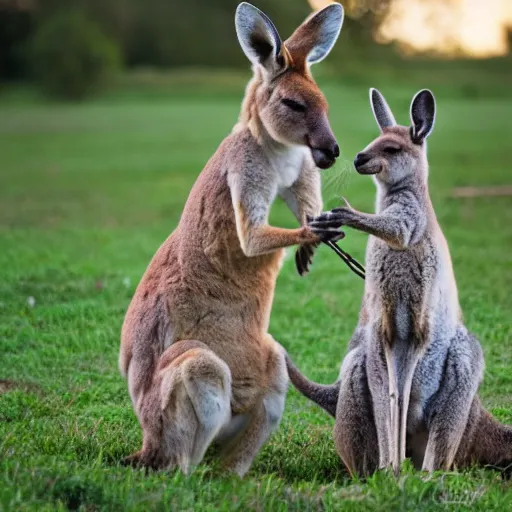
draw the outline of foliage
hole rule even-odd
[[[80,99],[97,89],[117,67],[119,62],[118,50],[115,44],[103,34],[97,24],[90,21],[82,12],[75,10],[63,10],[44,20],[36,32],[32,45],[32,57],[34,69],[39,82],[45,92],[56,97],[72,99]]]
[[[26,66],[27,55],[26,48],[27,43],[34,31],[34,18],[29,12],[21,10],[4,9],[4,3],[0,1],[0,80],[9,78],[16,79],[25,78],[27,73]]]
[[[248,68],[249,64],[237,42],[234,24],[234,13],[240,0],[124,0],[120,2],[109,0],[47,0],[33,4],[30,10],[0,10],[0,36],[0,69],[9,79],[27,76],[27,70],[25,46],[34,31],[38,31],[52,19],[69,11],[71,5],[82,12],[99,27],[114,40],[119,49],[123,63],[130,67],[150,66],[159,68],[168,67],[201,66],[232,68]],[[357,21],[348,19],[352,11],[349,10],[341,40],[335,51],[342,47],[337,58],[329,58],[331,65],[347,62],[347,55],[353,55],[358,58],[374,46],[371,35],[373,24],[374,11],[364,11],[365,16]],[[307,0],[259,0],[253,2],[271,17],[278,29],[281,36],[286,39],[311,11]]]

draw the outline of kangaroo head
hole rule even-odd
[[[309,147],[315,164],[322,169],[331,167],[339,155],[339,148],[327,118],[328,106],[326,100],[310,73],[309,66],[325,58],[332,48],[340,32],[343,19],[343,9],[340,4],[334,3],[311,15],[286,41],[282,41],[272,21],[262,11],[244,1],[237,8],[235,20],[237,35],[242,49],[253,65],[254,76],[247,88],[241,115],[241,122],[248,125],[260,136],[264,133],[279,143],[287,146],[300,145]]]
[[[361,174],[374,174],[378,181],[391,185],[413,174],[419,174],[426,181],[428,170],[426,151],[426,139],[433,130],[436,109],[434,96],[431,91],[425,89],[418,92],[414,97],[411,103],[410,109],[411,127],[398,126],[386,101],[380,92],[372,88],[370,92],[370,103],[377,123],[382,134],[368,145],[362,152],[358,153],[354,161],[355,169]]]

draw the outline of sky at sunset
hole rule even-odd
[[[507,28],[512,28],[512,0],[393,0],[389,12],[375,35],[376,40],[382,43],[396,41],[404,52],[435,52],[450,56],[463,54],[476,57],[485,57],[503,55],[509,52],[507,36]],[[364,12],[365,1],[349,0],[345,3],[349,9]],[[314,8],[319,8],[331,2],[325,0],[308,0]]]

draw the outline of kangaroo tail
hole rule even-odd
[[[496,420],[482,405],[478,397],[475,397],[470,412],[468,420],[467,436],[462,442],[463,448],[461,452],[463,456],[461,461],[463,466],[471,464],[473,462],[497,469],[499,469],[508,476],[512,476],[512,425],[505,425]]]
[[[293,363],[287,353],[286,355],[286,361],[289,377],[295,388],[308,399],[314,402],[328,412],[331,416],[335,417],[340,387],[339,381],[331,385],[324,385],[313,382],[306,378]]]
[[[501,424],[488,412],[482,407],[480,419],[477,429],[477,435],[475,441],[475,450],[483,463],[493,467],[498,468],[505,472],[508,476],[512,476],[512,426]]]

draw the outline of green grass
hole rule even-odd
[[[189,479],[178,473],[145,473],[119,466],[120,459],[140,447],[141,433],[130,404],[126,386],[117,369],[119,335],[124,313],[137,283],[155,250],[175,227],[188,192],[200,170],[236,120],[243,90],[210,96],[201,94],[129,94],[117,99],[112,95],[80,105],[57,105],[34,101],[0,101],[0,344],[0,510],[359,510],[512,510],[512,485],[494,472],[482,469],[427,476],[406,467],[398,481],[382,471],[364,482],[350,480],[342,468],[331,439],[333,422],[325,413],[290,389],[283,422],[243,480],[221,474],[210,457]],[[449,197],[451,187],[463,185],[485,186],[512,183],[512,160],[510,154],[512,98],[503,95],[458,97],[450,83],[443,89],[437,76],[434,86],[439,110],[436,129],[430,141],[431,193],[439,219],[449,241],[467,326],[481,339],[486,359],[485,378],[480,390],[485,405],[503,422],[512,423],[512,198],[456,200]],[[311,274],[303,280],[296,275],[292,258],[287,260],[278,279],[270,332],[281,342],[308,376],[323,382],[333,382],[357,317],[363,286],[326,248],[319,251]],[[324,172],[324,196],[328,207],[337,204],[342,193],[357,208],[371,212],[375,190],[370,179],[356,175],[349,162],[377,133],[367,100],[367,86],[387,84],[378,78],[356,86],[325,85],[333,125],[344,154],[335,169]],[[406,122],[408,106],[415,89],[405,84],[381,87],[402,122]],[[342,244],[356,257],[363,259],[366,237],[352,231]],[[293,218],[281,203],[271,213],[274,225],[294,226]]]

